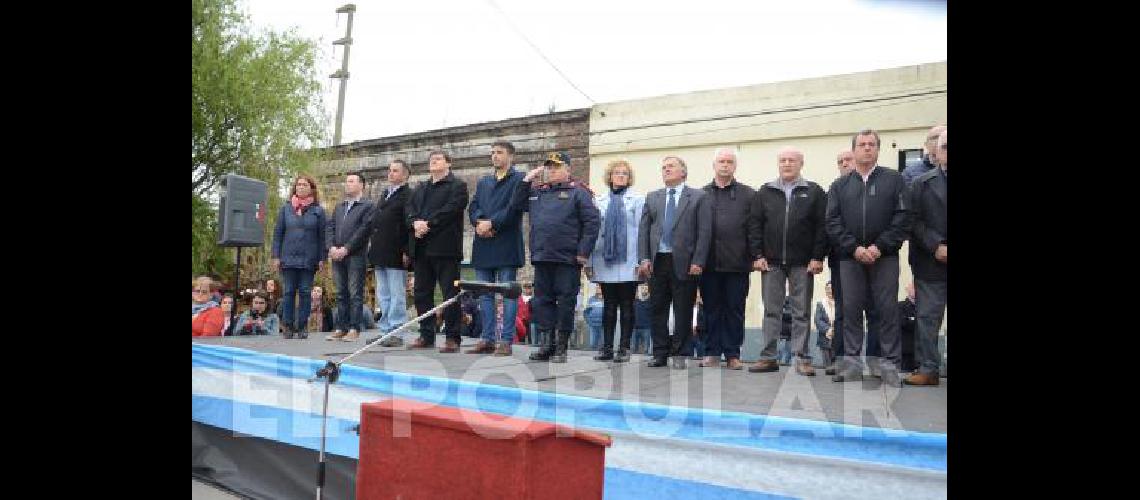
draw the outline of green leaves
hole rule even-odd
[[[302,151],[326,143],[327,118],[322,105],[320,80],[316,70],[317,47],[315,42],[299,37],[293,32],[253,32],[247,18],[239,12],[234,0],[192,0],[192,192],[194,199],[193,245],[194,273],[212,273],[230,252],[216,247],[216,207],[209,209],[218,183],[226,173],[236,173],[264,180],[270,184],[267,241],[281,200],[276,188],[282,181],[289,183],[296,172],[312,164],[312,154]]]

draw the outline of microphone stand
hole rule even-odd
[[[325,481],[326,464],[325,457],[326,433],[329,387],[339,379],[341,365],[350,359],[364,352],[374,345],[408,328],[414,323],[435,314],[435,312],[448,306],[460,299],[463,295],[471,292],[468,290],[461,290],[454,296],[416,318],[410,320],[396,329],[374,340],[358,350],[337,361],[328,361],[326,365],[317,371],[313,378],[308,379],[309,384],[321,378],[325,378],[322,414],[322,427],[316,493],[316,500],[323,500],[323,492]]]

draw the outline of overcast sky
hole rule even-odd
[[[557,111],[644,97],[871,70],[947,60],[946,2],[932,1],[803,0],[799,1],[729,0],[414,0],[402,1],[356,0],[345,105],[342,143],[547,112],[552,104]],[[294,27],[298,34],[320,42],[320,74],[325,78],[341,66],[342,49],[330,43],[344,36],[348,16],[334,11],[352,0],[239,0],[256,28],[280,31]],[[338,80],[324,78],[330,142],[337,102]],[[560,76],[526,40],[534,44],[567,78]]]

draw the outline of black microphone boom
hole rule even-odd
[[[466,291],[474,295],[483,294],[501,293],[506,298],[515,299],[519,297],[522,292],[521,285],[517,282],[507,282],[495,283],[479,281],[473,281],[457,280],[456,285],[461,290]]]

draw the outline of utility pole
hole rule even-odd
[[[335,146],[341,144],[341,134],[344,109],[344,103],[347,81],[349,77],[348,66],[349,54],[352,41],[351,35],[353,16],[356,9],[356,5],[350,3],[341,7],[336,10],[336,14],[347,13],[348,17],[347,29],[345,37],[332,42],[333,45],[344,45],[344,50],[342,62],[342,67],[329,77],[340,79],[339,93],[334,135],[333,144]]]

